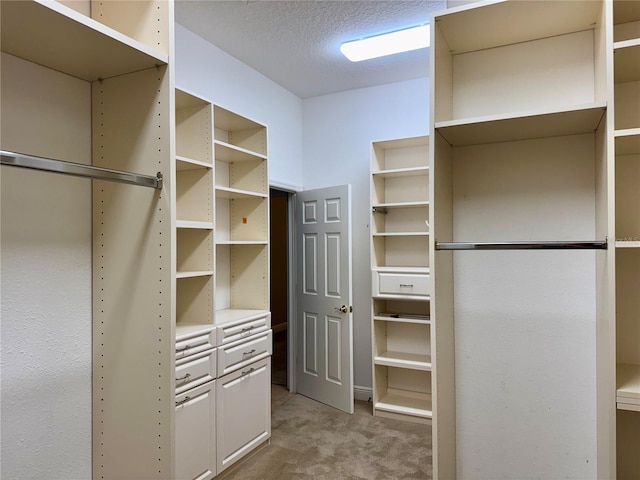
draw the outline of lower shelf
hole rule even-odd
[[[403,368],[408,368],[418,370],[431,370],[431,355],[416,354],[403,352],[388,351],[374,357],[374,362],[376,365],[380,365]]]
[[[621,410],[628,410],[640,412],[640,365],[617,364],[617,389],[616,394],[617,404],[617,408]]]
[[[374,416],[381,412],[387,412],[397,414],[432,419],[431,395],[427,394],[422,394],[398,390],[388,390],[385,395],[374,404]]]

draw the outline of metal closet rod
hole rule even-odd
[[[555,249],[607,249],[607,241],[549,241],[527,242],[518,241],[510,242],[441,242],[435,241],[435,250],[500,250]]]
[[[11,166],[89,178],[147,187],[158,189],[162,188],[163,180],[162,173],[158,172],[155,176],[144,175],[128,172],[109,169],[65,161],[0,150],[1,164]]]

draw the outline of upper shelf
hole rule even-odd
[[[64,5],[57,2],[29,1],[4,1],[0,2],[1,15],[1,38],[0,42],[2,51],[27,60],[88,81],[92,81],[163,65],[168,62],[168,57],[131,38]]]
[[[373,176],[378,177],[388,178],[410,176],[423,176],[428,174],[429,168],[428,166],[424,166],[420,167],[414,167],[402,168],[390,169],[371,172]]]
[[[640,39],[634,39],[614,43],[614,77],[616,83],[622,83],[636,81],[640,80]]]
[[[453,146],[475,145],[531,139],[589,133],[596,130],[605,112],[605,104],[598,103],[579,106],[568,109],[561,109],[519,113],[515,116],[510,114],[491,115],[457,120],[440,121],[435,124],[436,129],[449,144]]]
[[[435,21],[446,40],[450,51],[455,54],[486,49],[581,31],[593,29],[599,22],[602,6],[601,2],[579,2],[563,0],[556,0],[548,2],[526,1],[506,2],[502,1],[488,2],[484,5],[473,4],[449,10],[436,17]]]
[[[217,140],[214,141],[215,155],[215,159],[218,161],[229,162],[229,163],[233,162],[250,161],[265,160],[266,156],[241,147]]]
[[[617,130],[615,133],[615,151],[617,155],[623,155],[636,154],[640,153],[640,128]]]

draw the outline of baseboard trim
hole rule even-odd
[[[358,386],[354,385],[354,400],[369,401],[372,397],[372,388],[370,387],[366,387]]]

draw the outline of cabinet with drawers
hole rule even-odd
[[[431,282],[429,261],[429,137],[415,137],[374,143],[372,149],[371,178],[371,209],[372,331],[373,355],[373,415],[428,423],[433,416],[431,401],[431,338],[430,306]]]

